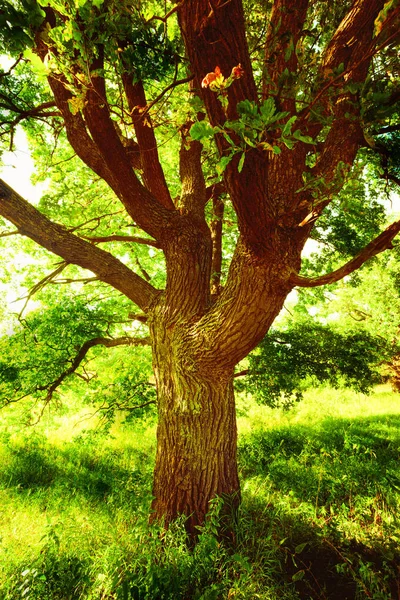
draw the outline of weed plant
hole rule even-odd
[[[325,388],[306,393],[306,399],[287,413],[258,406],[248,397],[239,398],[239,456],[243,500],[238,516],[233,546],[222,543],[218,538],[220,501],[216,499],[194,549],[189,549],[181,521],[166,530],[148,523],[155,444],[155,422],[151,417],[115,426],[111,430],[72,428],[73,413],[48,416],[35,429],[18,426],[19,406],[4,411],[0,431],[0,600],[197,600],[242,599],[285,600],[308,599],[323,600],[400,599],[399,503],[400,499],[400,408],[397,396],[382,387],[370,396]]]

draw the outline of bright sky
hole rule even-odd
[[[15,149],[13,152],[5,152],[2,157],[2,164],[0,167],[0,177],[25,199],[34,204],[38,202],[46,187],[45,182],[34,186],[31,182],[31,177],[34,171],[34,164],[29,151],[26,137],[22,129],[18,128],[14,139]]]

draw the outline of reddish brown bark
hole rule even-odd
[[[196,357],[191,350],[191,344],[184,327],[170,325],[160,320],[158,310],[151,326],[153,341],[153,351],[154,371],[157,383],[158,411],[157,450],[153,489],[154,500],[152,506],[153,518],[169,522],[180,514],[187,515],[187,529],[192,536],[199,532],[195,528],[202,524],[210,506],[209,501],[218,495],[233,507],[238,505],[240,497],[236,457],[236,420],[233,387],[233,372],[229,369],[222,369],[217,365],[207,370],[196,361]]]

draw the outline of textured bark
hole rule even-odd
[[[191,344],[187,342],[181,328],[167,327],[156,319],[152,324],[154,367],[158,396],[158,415],[157,450],[153,489],[154,500],[152,506],[153,518],[169,523],[178,515],[185,515],[187,519],[187,530],[192,536],[196,534],[196,526],[202,524],[210,506],[210,500],[217,495],[224,499],[226,507],[234,508],[239,504],[240,495],[236,456],[236,420],[233,387],[233,372],[229,369],[221,369],[217,365],[205,371],[190,351]]]

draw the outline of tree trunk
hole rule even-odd
[[[222,497],[224,502],[223,515],[233,515],[240,499],[240,492],[237,468],[236,451],[237,434],[232,370],[219,369],[217,364],[208,372],[204,372],[190,354],[178,326],[160,327],[154,333],[153,361],[158,395],[158,416],[157,449],[153,491],[152,519],[161,521],[166,525],[181,514],[187,516],[186,527],[191,538],[196,536],[197,526],[203,524],[210,507],[210,500],[217,496]]]

